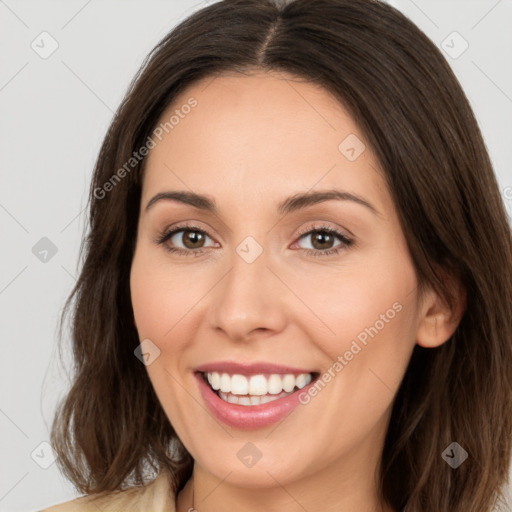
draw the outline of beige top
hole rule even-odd
[[[157,478],[147,485],[143,487],[136,487],[120,491],[85,496],[46,508],[39,512],[156,512],[176,512],[175,505],[175,497],[166,472],[164,471],[159,474]]]

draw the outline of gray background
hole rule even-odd
[[[188,0],[144,1],[30,1],[0,0],[0,46],[2,53],[0,71],[0,156],[1,160],[0,219],[2,238],[2,263],[0,267],[1,384],[0,411],[1,452],[0,511],[30,511],[76,497],[72,486],[57,471],[47,439],[56,402],[67,389],[69,356],[62,367],[56,356],[57,318],[77,276],[78,252],[86,218],[84,210],[93,165],[103,136],[128,85],[147,53],[177,22],[208,3]],[[447,1],[443,0],[389,0],[419,26],[443,51],[466,91],[481,127],[510,213],[512,209],[512,0]],[[59,47],[48,56],[53,44]],[[464,52],[465,41],[470,45]]]

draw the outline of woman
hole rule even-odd
[[[504,206],[479,128],[460,85],[436,46],[412,23],[394,8],[373,0],[297,0],[279,4],[270,0],[226,0],[202,9],[175,28],[152,52],[127,94],[107,134],[97,162],[90,193],[90,227],[83,270],[68,303],[74,298],[73,341],[77,377],[55,416],[51,440],[63,472],[86,496],[46,510],[217,511],[221,510],[483,512],[497,507],[509,470],[512,409],[512,238]]]

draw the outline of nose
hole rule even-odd
[[[269,337],[285,328],[287,320],[285,300],[287,295],[286,288],[270,267],[270,262],[267,253],[264,249],[253,261],[241,252],[234,251],[230,261],[231,265],[228,271],[214,289],[210,299],[210,316],[213,329],[234,341],[239,342],[252,340],[256,337]]]

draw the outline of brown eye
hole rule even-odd
[[[194,226],[181,226],[162,234],[154,241],[158,244],[163,245],[166,250],[172,253],[187,255],[198,255],[202,253],[204,248],[209,246],[204,246],[206,238],[212,238],[205,231]]]
[[[333,248],[331,247],[334,242],[335,237],[331,234],[323,231],[317,231],[312,236],[312,245],[317,249],[321,250]]]
[[[353,244],[353,241],[341,233],[329,227],[318,227],[308,231],[300,236],[299,240],[306,239],[311,239],[311,248],[303,248],[308,255],[325,255],[337,253]],[[334,245],[337,238],[341,243]]]
[[[202,247],[205,238],[203,233],[199,231],[186,230],[182,230],[178,233],[182,232],[181,240],[185,247],[192,249],[196,249]]]

